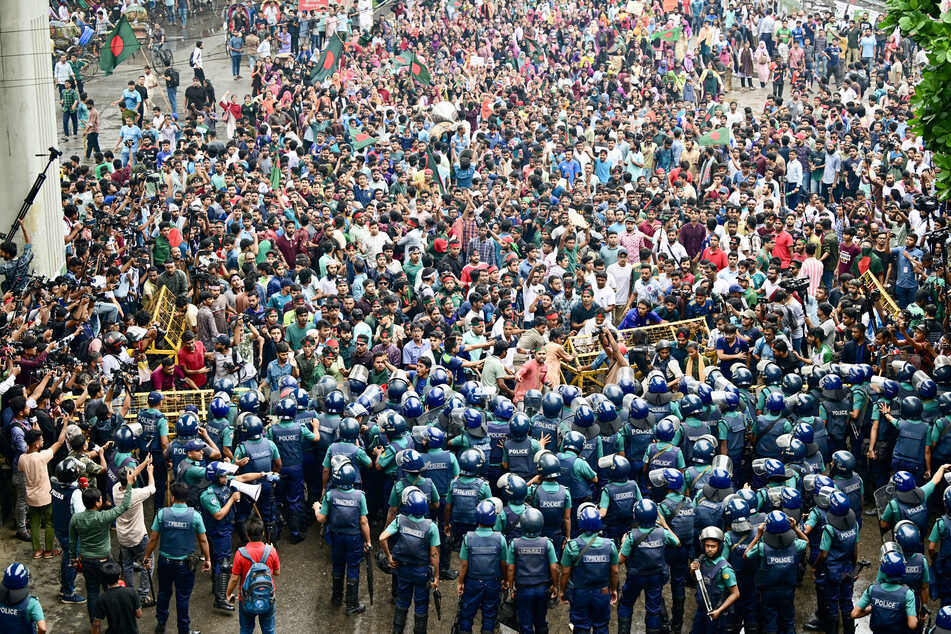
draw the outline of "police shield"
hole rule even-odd
[[[540,391],[537,395],[526,395],[523,401],[524,410],[527,415],[531,416],[541,410],[541,401],[542,399]]]
[[[874,491],[873,497],[879,521],[881,521],[886,508],[891,500],[895,497],[895,490],[894,485],[888,484]],[[881,530],[881,535],[883,540],[888,531]]]
[[[363,392],[369,381],[369,371],[367,367],[361,364],[355,364],[348,373],[347,382],[351,397],[354,398]]]
[[[715,455],[711,464],[712,469],[724,469],[732,478],[733,472],[733,466],[732,459],[726,455]]]
[[[757,458],[752,461],[751,467],[753,474],[759,477],[765,477],[766,473],[765,464],[766,458]]]
[[[357,397],[357,401],[365,407],[371,414],[381,412],[384,408],[385,399],[382,389],[377,385],[368,385],[361,394]]]

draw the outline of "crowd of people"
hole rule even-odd
[[[61,162],[66,272],[55,279],[30,277],[31,243],[0,245],[4,297],[3,466],[12,485],[2,509],[37,559],[60,559],[61,602],[86,605],[91,629],[133,630],[143,607],[154,607],[158,631],[165,631],[173,593],[178,632],[190,633],[189,602],[200,569],[211,574],[215,610],[239,613],[241,631],[275,631],[277,544],[288,542],[294,557],[314,557],[298,545],[317,522],[332,545],[332,605],[363,613],[361,570],[368,552],[391,586],[393,632],[427,632],[431,592],[456,580],[458,632],[493,632],[499,619],[526,634],[548,631],[549,597],[562,600],[575,632],[631,632],[635,603],[643,592],[646,632],[698,632],[792,632],[798,585],[816,583],[816,612],[805,628],[848,633],[869,613],[873,632],[916,628],[936,604],[951,604],[951,497],[944,476],[951,453],[951,346],[947,290],[948,211],[938,200],[930,154],[909,126],[909,99],[926,57],[910,38],[880,29],[881,15],[793,11],[770,2],[411,2],[299,12],[296,3],[235,3],[223,12],[228,34],[215,53],[198,40],[186,59],[165,58],[166,32],[197,8],[183,0],[154,5],[150,47],[165,68],[147,68],[117,96],[122,128],[108,132],[71,59],[53,59],[66,137],[82,135],[84,151]],[[46,627],[24,563],[12,563],[0,587],[0,625]],[[863,516],[887,539],[876,581],[853,603]],[[128,6],[60,2],[54,17],[107,32]],[[231,79],[206,72],[210,60],[231,58]],[[951,629],[951,607],[936,612],[939,631]],[[685,610],[687,586],[696,586],[696,610]]]

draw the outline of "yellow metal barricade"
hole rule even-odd
[[[600,389],[604,384],[604,378],[609,368],[605,366],[595,369],[585,369],[575,372],[576,369],[584,368],[592,363],[602,350],[597,336],[587,335],[576,335],[567,339],[564,350],[573,357],[571,362],[562,364],[562,373],[568,382],[577,386],[585,393],[593,389]],[[653,344],[663,339],[676,341],[676,332],[683,327],[689,331],[689,338],[705,346],[710,331],[704,317],[695,318],[618,331],[621,339],[627,348],[635,346],[635,333],[646,333],[646,343]]]
[[[156,323],[164,334],[157,337],[145,354],[165,357],[171,355],[175,355],[181,346],[181,338],[185,328],[185,321],[184,314],[177,314],[175,296],[169,291],[168,287],[162,286],[154,301],[152,312],[152,323]]]
[[[170,435],[174,435],[174,425],[176,420],[185,410],[186,406],[193,405],[197,408],[199,420],[205,421],[210,402],[214,396],[214,390],[208,389],[197,390],[162,391],[163,400],[158,408],[166,417],[169,423]],[[148,408],[148,392],[140,392],[132,395],[132,404],[125,418],[131,421],[136,419],[139,411]],[[245,388],[239,388],[234,391],[234,400],[236,401],[237,396],[248,390]]]
[[[880,306],[889,314],[892,319],[897,321],[897,318],[901,311],[894,299],[888,294],[883,286],[876,276],[872,274],[870,270],[866,270],[859,278],[863,290],[867,295],[872,289],[877,289],[881,294]]]

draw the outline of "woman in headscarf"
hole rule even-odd
[[[753,57],[752,49],[748,40],[744,38],[739,60],[739,72],[741,80],[741,87],[747,86],[751,90],[753,89],[752,78],[754,72]]]
[[[754,63],[756,72],[761,88],[765,87],[770,75],[770,56],[764,41],[760,41],[757,49],[754,55]]]

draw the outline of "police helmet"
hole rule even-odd
[[[694,442],[692,450],[691,459],[694,464],[707,465],[711,464],[716,452],[716,446],[711,436],[705,435],[699,438]]]
[[[175,428],[176,435],[180,437],[190,437],[196,435],[198,430],[199,424],[198,417],[193,413],[187,412],[178,417]]]
[[[562,396],[556,392],[550,392],[545,394],[542,400],[542,411],[545,417],[551,418],[557,417],[562,411],[564,404]]]
[[[620,408],[622,405],[625,393],[618,384],[611,383],[604,386],[602,393],[607,400],[614,404],[615,408]]]
[[[781,511],[775,510],[769,513],[766,517],[766,532],[773,534],[781,534],[790,529],[790,524],[787,515]]]
[[[775,413],[782,412],[785,407],[785,400],[782,394],[774,392],[768,395],[765,402],[765,406],[768,411]]]
[[[654,526],[657,520],[658,514],[658,509],[657,505],[653,500],[645,498],[638,501],[634,506],[633,512],[635,520],[640,527],[645,528]]]
[[[519,504],[523,503],[527,495],[527,485],[524,479],[518,475],[513,473],[505,473],[499,479],[497,483],[500,490],[503,491],[511,504]]]
[[[296,417],[297,411],[297,400],[293,397],[283,397],[275,404],[274,411],[275,415],[282,419],[292,419]]]
[[[525,414],[520,412],[515,414],[509,424],[509,430],[511,435],[514,440],[522,440],[527,437],[531,430],[531,419]]]
[[[346,404],[346,400],[342,392],[338,390],[333,390],[326,395],[324,399],[324,408],[326,412],[341,415]]]
[[[425,516],[428,512],[428,502],[426,497],[421,490],[416,487],[409,487],[402,492],[402,504],[407,514],[413,516]]]
[[[629,417],[635,420],[642,420],[647,418],[650,412],[648,402],[642,398],[638,397],[631,401]]]
[[[244,419],[244,427],[248,436],[253,439],[260,437],[263,432],[264,425],[261,419],[257,415],[249,414]]]
[[[676,434],[676,429],[673,423],[667,419],[663,419],[654,425],[653,434],[654,438],[658,441],[665,442],[671,442]]]
[[[114,438],[116,446],[119,452],[127,453],[132,451],[136,446],[136,439],[132,430],[126,425],[122,425],[114,432]]]
[[[660,394],[667,393],[669,389],[667,382],[663,376],[655,374],[651,376],[648,382],[648,392],[654,394]]]
[[[702,410],[703,404],[699,396],[692,394],[688,394],[682,398],[679,404],[680,410],[684,415],[694,414]]]
[[[250,390],[241,394],[238,399],[238,406],[241,411],[244,412],[256,413],[260,406],[260,398],[259,393],[255,390]]]
[[[584,436],[579,432],[572,430],[564,434],[562,441],[562,451],[572,451],[578,454],[583,450],[585,442]]]
[[[458,460],[461,474],[473,476],[478,474],[485,462],[485,456],[478,448],[469,448],[460,453]]]
[[[892,477],[892,483],[897,491],[902,492],[912,491],[917,486],[913,475],[907,471],[897,471]]]
[[[920,419],[923,409],[923,405],[920,399],[915,396],[904,396],[900,402],[900,411],[902,419]]]
[[[395,459],[398,467],[407,473],[418,474],[424,466],[424,462],[421,455],[415,449],[404,449],[397,452]]]
[[[602,521],[600,513],[598,509],[594,504],[588,503],[583,503],[578,509],[577,514],[578,526],[581,531],[587,533],[595,533],[601,530],[602,526]]]
[[[828,374],[821,379],[821,387],[823,391],[834,391],[841,390],[843,386],[841,378],[837,375],[833,374]]]
[[[513,403],[507,398],[500,398],[495,405],[493,411],[493,415],[497,420],[504,421],[509,421],[515,413],[515,409]]]
[[[753,376],[750,370],[745,366],[738,366],[740,365],[732,367],[732,379],[735,386],[743,388],[751,386],[753,381]]]
[[[883,556],[880,563],[880,572],[887,578],[895,580],[899,580],[904,577],[906,568],[905,560],[902,554],[897,552],[892,551]]]
[[[545,479],[550,479],[557,478],[560,474],[560,462],[556,455],[548,451],[542,451],[535,458],[535,462],[538,473]]]
[[[495,504],[489,500],[483,500],[477,504],[476,511],[476,523],[481,526],[491,527],[495,525],[497,517],[497,512]]]

